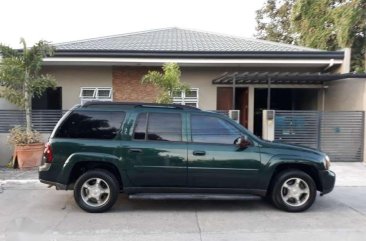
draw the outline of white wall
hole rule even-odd
[[[345,79],[343,80],[331,81],[327,83],[328,88],[325,91],[325,111],[362,111],[366,110],[365,95],[366,79]]]
[[[57,79],[58,85],[62,87],[62,108],[65,110],[69,109],[75,105],[80,103],[80,87],[112,87],[112,67],[105,66],[101,67],[93,66],[81,66],[77,67],[48,67],[43,70],[52,75]]]
[[[13,110],[20,109],[17,106],[9,102],[3,98],[0,98],[0,109],[5,110]]]

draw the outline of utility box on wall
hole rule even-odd
[[[262,133],[262,138],[265,140],[273,141],[274,140],[275,128],[275,110],[263,110],[263,114],[262,125],[263,128]]]
[[[229,110],[229,114],[228,112],[229,117],[238,123],[240,123],[240,110]]]

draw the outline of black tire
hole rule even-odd
[[[119,192],[119,184],[116,178],[113,174],[106,170],[100,169],[94,169],[86,172],[78,178],[75,184],[74,189],[74,198],[79,207],[88,212],[95,213],[105,212],[111,208],[117,200]],[[97,198],[92,197],[90,198],[84,196],[90,193],[88,188],[84,186],[84,184],[89,186],[99,190],[109,190],[109,196],[106,192],[105,195],[102,191],[101,195],[98,191],[93,192],[99,199],[103,199],[99,205]],[[97,180],[99,180],[100,184],[96,183]],[[91,182],[94,186],[90,186]],[[94,179],[95,183],[93,183]]]
[[[272,203],[278,208],[290,212],[301,212],[306,210],[311,207],[314,202],[316,198],[317,192],[316,185],[312,177],[306,173],[299,170],[292,169],[290,170],[283,171],[275,177],[272,187],[272,190],[269,190]]]

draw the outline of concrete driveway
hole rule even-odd
[[[260,199],[250,199],[243,201],[171,201],[129,200],[125,195],[121,195],[115,207],[109,213],[95,214],[87,213],[79,209],[74,202],[71,191],[57,191],[29,179],[20,181],[2,181],[2,187],[0,195],[0,240],[157,240],[162,241],[185,240],[189,241],[212,240],[252,240],[358,240],[366,240],[366,186],[353,184],[348,180],[353,185],[346,185],[347,181],[335,188],[334,192],[322,197],[318,197],[312,208],[302,213],[288,213],[277,210],[267,203]],[[354,169],[364,168],[358,177],[359,179],[366,178],[366,168],[361,164],[357,164]],[[341,173],[350,166],[345,168],[334,166]],[[355,180],[358,174],[352,174]],[[345,180],[340,177],[340,181]]]

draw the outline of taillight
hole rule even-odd
[[[53,155],[52,150],[50,143],[46,143],[45,146],[44,155],[46,164],[47,163],[51,163],[53,159]]]

